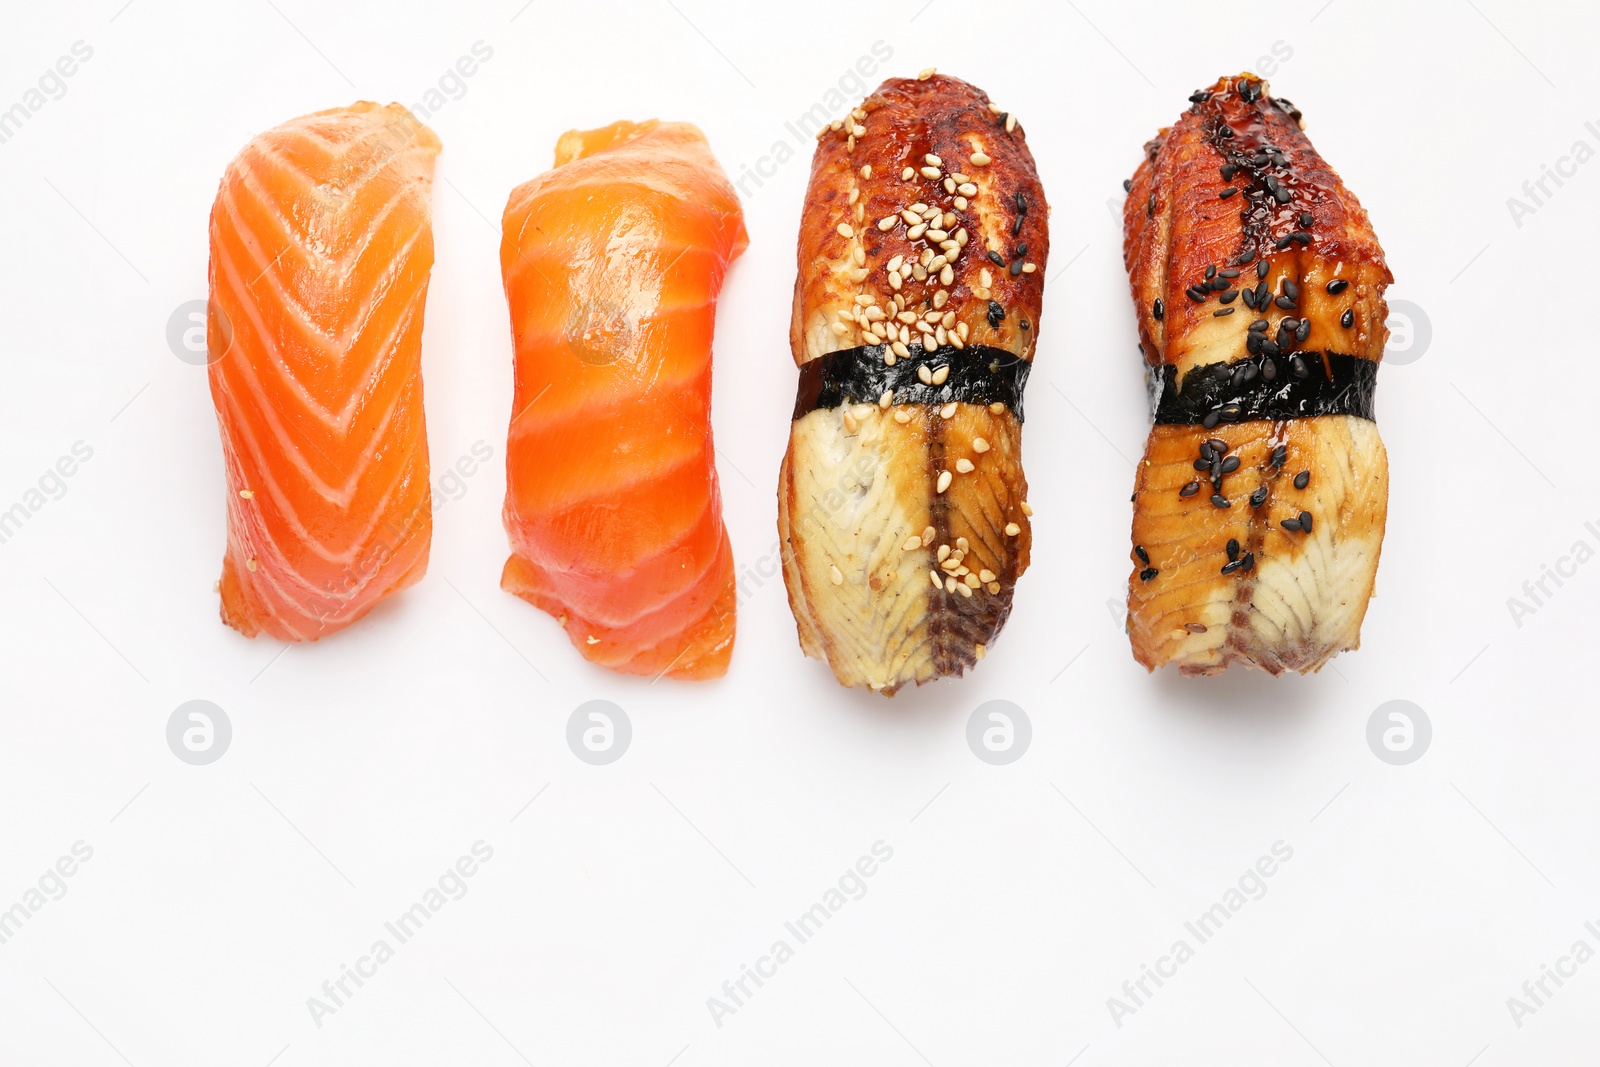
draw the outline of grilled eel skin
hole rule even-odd
[[[1139,322],[1141,346],[1153,381],[1178,380],[1207,365],[1253,361],[1257,371],[1236,367],[1229,374],[1311,385],[1340,372],[1366,374],[1367,396],[1387,339],[1385,288],[1393,280],[1365,211],[1303,134],[1300,111],[1268,94],[1265,82],[1247,73],[1197,93],[1180,121],[1148,143],[1125,202],[1125,259]],[[1236,661],[1271,672],[1317,670],[1339,651],[1356,648],[1379,560],[1389,490],[1386,452],[1372,418],[1342,413],[1250,418],[1203,405],[1177,421],[1156,420],[1136,476],[1128,626],[1134,657],[1149,670],[1175,662],[1185,674],[1214,674]]]
[[[903,684],[962,674],[981,658],[1010,613],[1015,582],[1028,566],[1031,534],[1020,452],[1020,386],[1033,357],[1048,250],[1047,205],[1022,128],[978,89],[955,78],[926,73],[916,79],[889,79],[845,119],[820,132],[799,235],[791,346],[803,380],[777,494],[785,581],[804,652],[827,661],[840,683],[891,695]],[[806,402],[806,376],[830,365],[852,383],[823,407]],[[1018,387],[1010,394],[993,384],[1009,372]]]

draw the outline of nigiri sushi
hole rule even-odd
[[[1022,397],[1037,340],[1049,243],[1048,208],[1025,135],[1015,118],[965,81],[929,72],[918,79],[890,79],[818,140],[801,226],[790,342],[800,382],[778,489],[785,581],[803,652],[826,661],[841,684],[892,695],[902,685],[962,674],[983,657],[1010,614],[1015,584],[1030,563],[1031,523],[1021,459]]]
[[[729,265],[748,245],[740,202],[701,132],[693,125],[652,120],[565,133],[556,144],[554,168],[512,191],[503,216],[501,258],[515,350],[515,393],[508,438],[504,521],[512,549],[502,574],[502,587],[556,617],[577,649],[591,662],[627,674],[706,679],[726,673],[734,640],[736,593],[731,545],[724,527],[710,422],[712,343],[716,300]]]
[[[248,636],[264,633],[284,641],[314,640],[350,625],[388,596],[419,580],[426,568],[431,532],[429,472],[420,369],[424,305],[433,257],[429,198],[439,140],[404,107],[363,102],[294,119],[253,139],[228,165],[210,219],[209,381],[222,437],[228,487],[228,539],[220,587],[223,621]]]
[[[1156,418],[1135,481],[1128,625],[1135,659],[1150,670],[1173,662],[1186,674],[1209,674],[1239,662],[1271,672],[1317,670],[1339,651],[1356,648],[1379,562],[1388,498],[1387,456],[1374,420],[1373,391],[1387,336],[1384,291],[1392,278],[1365,210],[1305,137],[1300,112],[1248,72],[1198,91],[1181,119],[1150,142],[1130,184],[1125,209],[1125,253]]]

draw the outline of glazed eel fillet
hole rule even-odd
[[[1372,415],[1376,372],[1387,337],[1384,291],[1392,278],[1364,209],[1303,135],[1299,110],[1268,94],[1266,82],[1246,73],[1193,94],[1189,111],[1151,141],[1127,190],[1124,247],[1156,421],[1136,477],[1128,624],[1134,657],[1149,669],[1176,662],[1184,674],[1210,674],[1237,662],[1269,671],[1315,671],[1340,651],[1356,648],[1379,560],[1387,507],[1387,456]]]
[[[1023,390],[1034,351],[1048,248],[1047,207],[1022,128],[979,89],[929,71],[914,79],[891,79],[819,137],[799,235],[791,347],[801,373],[789,444],[779,478],[779,522],[787,590],[804,652],[827,661],[840,683],[892,695],[903,684],[962,674],[980,658],[1009,615],[1015,582],[1028,565],[1031,535],[1020,453]]]

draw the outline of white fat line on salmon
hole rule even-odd
[[[1591,920],[1584,923],[1584,930],[1594,941],[1581,937],[1571,945],[1566,953],[1556,958],[1554,966],[1541,962],[1539,976],[1524,981],[1521,988],[1522,996],[1513,995],[1507,998],[1506,1007],[1517,1030],[1523,1027],[1525,1017],[1535,1014],[1565,985],[1565,980],[1576,977],[1579,967],[1596,957],[1595,945],[1600,943],[1600,925]]]
[[[706,1004],[715,1027],[721,1029],[726,1017],[737,1013],[769,979],[777,976],[779,966],[794,958],[797,948],[809,942],[827,922],[850,902],[862,899],[868,891],[868,882],[894,855],[894,849],[881,839],[870,845],[869,854],[863,854],[822,893],[820,899],[793,919],[784,923],[785,937],[776,938],[766,953],[756,958],[754,968],[741,962],[739,977],[722,982],[721,995],[708,997]]]
[[[0,545],[9,543],[29,520],[51,502],[61,499],[68,491],[67,480],[77,473],[81,466],[93,457],[94,449],[80,439],[72,445],[68,453],[61,456],[40,475],[33,487],[28,488],[14,504],[0,513]]]
[[[1524,618],[1536,614],[1568,580],[1576,577],[1579,567],[1595,557],[1600,540],[1600,524],[1593,521],[1585,523],[1584,529],[1590,538],[1579,537],[1567,553],[1556,558],[1554,565],[1542,562],[1540,574],[1521,583],[1523,597],[1513,596],[1507,598],[1506,605],[1516,628],[1521,630]]]
[[[787,138],[773,142],[767,153],[757,157],[753,164],[741,164],[734,183],[742,198],[749,201],[754,195],[750,182],[758,190],[777,174],[780,168],[809,146],[852,102],[860,100],[869,90],[870,83],[864,80],[873,76],[895,53],[892,47],[880,38],[870,46],[869,54],[863,54],[839,76],[834,87],[830,87],[819,100],[792,121],[783,123]]]
[[[337,1013],[371,979],[377,975],[379,967],[393,959],[397,948],[409,942],[448,902],[461,900],[468,892],[468,880],[479,872],[480,866],[493,858],[494,849],[481,838],[470,846],[469,854],[463,854],[441,873],[434,884],[427,887],[410,907],[382,925],[387,936],[375,939],[366,953],[357,957],[353,966],[342,963],[337,977],[323,981],[320,996],[312,995],[306,999],[306,1007],[316,1028],[322,1028],[326,1017]]]
[[[1507,198],[1506,205],[1515,227],[1519,229],[1523,227],[1525,217],[1536,214],[1565,184],[1564,180],[1576,177],[1579,167],[1595,157],[1596,149],[1587,139],[1579,138],[1571,144],[1568,152],[1558,157],[1553,165],[1542,162],[1540,176],[1524,181],[1521,188],[1526,200],[1513,196]],[[1600,123],[1589,121],[1584,124],[1585,131],[1600,145]]]
[[[1242,910],[1249,901],[1262,899],[1268,891],[1268,881],[1294,854],[1293,848],[1281,839],[1271,845],[1270,854],[1261,855],[1222,895],[1220,900],[1184,926],[1194,943],[1182,937],[1173,942],[1167,953],[1158,957],[1153,965],[1141,963],[1139,976],[1122,983],[1121,996],[1107,997],[1107,1007],[1116,1028],[1122,1028],[1124,1019],[1146,1006],[1167,980],[1175,977],[1180,966],[1193,958],[1197,947],[1210,941],[1236,913]]]
[[[0,945],[5,945],[17,935],[25,924],[47,904],[62,899],[68,892],[67,879],[75,876],[82,863],[88,862],[94,855],[94,849],[81,839],[71,845],[69,854],[63,854],[38,877],[35,884],[23,892],[18,902],[0,912]]]
[[[70,46],[69,53],[61,56],[38,77],[35,88],[26,89],[18,102],[0,112],[0,144],[5,144],[14,138],[25,124],[49,102],[61,99],[68,90],[66,79],[71,77],[94,56],[94,49],[84,41],[79,39]]]

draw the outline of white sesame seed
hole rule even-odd
[[[974,643],[974,653],[977,659],[982,660],[986,655],[986,646],[982,643]]]
[[[941,563],[945,562],[951,555],[951,546],[948,544],[942,544],[937,551],[937,560]]]
[[[1009,133],[1014,132],[1017,124],[1015,113],[1007,114],[1005,125],[1006,132]]]
[[[974,452],[981,454],[986,453],[990,447],[989,443],[983,437],[978,437],[973,439],[972,446]]]
[[[852,153],[856,143],[856,139],[853,133],[847,138],[846,145],[847,143],[847,151]]]
[[[953,284],[954,278],[953,268],[948,264],[942,268],[939,277],[941,284],[947,287]]]
[[[931,179],[936,179],[940,178],[942,173],[938,167],[930,166],[926,166],[919,169],[923,177]]]
[[[852,253],[852,257],[857,265],[864,265],[866,260],[865,248],[858,245],[853,248]]]
[[[978,190],[975,184],[967,182],[958,186],[958,190],[961,195],[969,197],[976,195]]]
[[[946,176],[943,182],[943,186],[947,194],[955,194],[957,186],[952,177]]]
[[[941,229],[930,227],[926,232],[929,239],[935,241],[941,242],[948,239],[948,233]]]
[[[956,474],[972,474],[972,461],[964,456],[956,461]]]
[[[910,181],[915,175],[915,170],[908,166],[901,173],[902,180]]]
[[[942,493],[946,491],[950,485],[953,479],[953,475],[948,470],[940,472],[937,479],[936,486],[936,493]]]
[[[1014,537],[1018,536],[1021,531],[1021,527],[1017,524],[1013,522],[1007,524],[1005,528],[1005,532],[1007,536]]]
[[[255,558],[252,557],[247,559],[246,563],[247,569],[251,572],[256,571],[258,564]]]
[[[897,340],[892,343],[891,348],[894,355],[899,358],[909,358],[910,353],[906,345],[900,341]]]
[[[1001,106],[996,103],[991,102],[988,106],[991,113],[998,114],[1003,112]]]
[[[881,395],[878,402],[880,408],[887,409],[892,405],[893,399],[893,390],[886,390]]]
[[[966,183],[970,181],[969,176],[959,172],[952,172],[951,176],[957,183]]]
[[[1021,509],[1026,516],[1032,517],[1034,513],[1030,505],[1025,501],[1021,503]]]
[[[919,222],[910,226],[907,232],[907,237],[912,240],[920,238],[927,231],[927,224]]]
[[[973,289],[972,293],[975,298],[982,300],[988,300],[991,294],[991,290],[988,287],[980,286]]]
[[[948,336],[948,341],[952,346],[958,350],[964,350],[965,346],[965,340],[957,333],[950,333]]]
[[[953,330],[956,325],[956,317],[954,311],[947,311],[941,320],[941,326],[948,330]]]
[[[874,296],[870,294],[858,294],[854,300],[858,305],[868,306],[875,304],[876,300]]]
[[[942,365],[933,371],[931,375],[931,383],[935,385],[943,385],[948,379],[950,368],[948,365]]]
[[[990,164],[991,160],[990,156],[980,151],[972,154],[969,161],[976,167],[984,167]]]
[[[932,378],[929,369],[924,365],[918,367],[917,374],[920,381],[925,384],[932,384]]]
[[[850,274],[852,281],[859,282],[863,281],[868,277],[869,271],[864,267],[859,267],[852,270]]]
[[[860,195],[860,188],[851,188],[848,201],[852,205],[856,203]]]
[[[956,215],[952,212],[944,212],[942,218],[942,228],[946,230],[954,229],[958,220]]]
[[[991,272],[986,268],[980,270],[980,274],[979,279],[982,286],[987,287],[991,286],[993,282]]]
[[[904,260],[903,254],[897,254],[887,263],[887,270],[891,272],[897,272],[902,264]]]
[[[964,584],[957,584],[955,587],[955,591],[967,598],[971,598],[973,594],[971,588]]]
[[[248,499],[252,499],[255,495],[253,490],[247,489],[242,489],[238,491],[239,498]]]
[[[1037,268],[1036,264],[1027,261],[1022,268],[1022,272],[1028,274],[1036,272]]]
[[[935,309],[942,308],[947,302],[949,297],[948,290],[942,289],[935,292],[933,300],[933,305]]]
[[[917,321],[917,316],[915,312],[907,311],[902,311],[895,316],[898,321],[908,325]]]
[[[911,417],[909,412],[902,409],[894,411],[894,417],[897,423],[904,425],[910,421]]]
[[[969,207],[967,197],[957,195],[954,200],[954,204],[958,210],[965,210]]]
[[[1001,585],[996,581],[991,581],[986,587],[991,594],[998,594],[1001,590]]]
[[[952,417],[956,411],[957,407],[957,402],[950,402],[941,407],[939,414],[941,418],[948,419]]]
[[[967,245],[969,238],[968,230],[964,227],[960,227],[955,233],[954,238],[958,246],[963,248]]]
[[[890,367],[895,366],[896,358],[892,351],[884,353],[884,364]],[[881,344],[881,338],[879,342]]]
[[[843,572],[835,565],[830,565],[830,577],[833,584],[837,586],[842,585],[844,580]]]
[[[942,589],[944,585],[937,571],[930,569],[929,574],[930,579],[935,589]]]
[[[872,164],[865,164],[860,169],[860,174],[863,179],[870,179],[872,174]]]
[[[925,162],[930,165],[935,166],[942,166],[943,161],[939,156],[930,153],[925,155]]]
[[[839,336],[845,336],[849,331],[849,327],[840,322],[835,322],[830,325],[834,333]]]
[[[854,234],[853,228],[847,223],[840,223],[836,229],[840,236],[847,238],[853,238]]]
[[[859,430],[859,422],[852,412],[845,410],[842,416],[842,422],[847,432],[853,434]]]
[[[982,584],[980,578],[976,575],[969,573],[964,578],[965,586],[970,589],[976,589]]]
[[[917,77],[919,81],[925,81],[932,77],[936,72],[936,68],[930,67],[922,70]]]
[[[1002,402],[997,401],[990,403],[989,408],[990,412],[997,415],[1005,412],[1006,408]]]
[[[981,582],[986,583],[994,582],[997,579],[995,573],[990,570],[985,568],[980,570],[978,576]]]
[[[956,547],[963,555],[970,550],[970,544],[967,538],[963,537],[958,537],[955,543]]]
[[[947,332],[942,325],[935,328],[935,339],[938,346],[942,347],[948,344],[948,339]]]
[[[956,331],[964,341],[968,336],[968,326],[966,322],[959,322]]]
[[[913,551],[921,548],[921,542],[920,537],[913,535],[903,544],[902,551]]]

